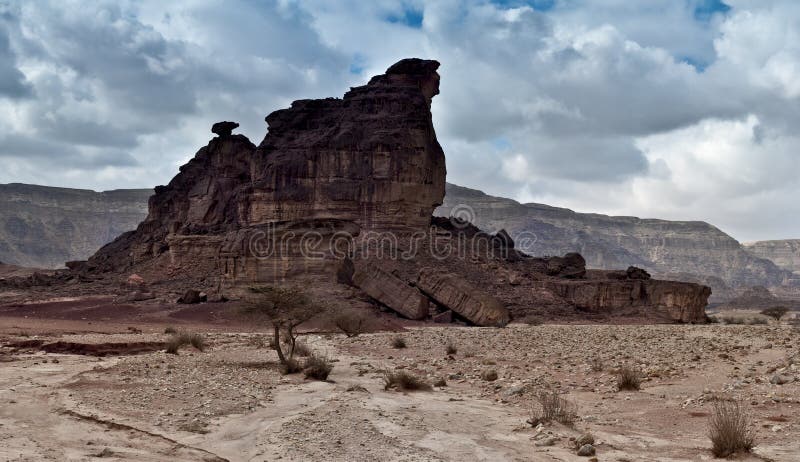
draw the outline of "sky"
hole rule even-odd
[[[353,0],[107,1],[0,1],[0,180],[100,190],[165,185],[183,164],[213,137],[209,130],[214,121],[233,120],[242,124],[239,130],[257,144],[266,134],[264,116],[298,99],[338,96],[406,56],[440,60],[441,92],[432,103],[435,130],[447,156],[448,181],[524,202],[539,202],[580,211],[679,220],[706,220],[742,241],[800,237],[800,9],[796,0],[434,0]]]

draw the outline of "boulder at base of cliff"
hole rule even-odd
[[[426,268],[421,271],[417,283],[419,289],[439,304],[465,318],[478,326],[492,326],[501,327],[506,325],[510,320],[510,313],[499,300],[475,288],[461,277],[451,273],[444,273],[432,268]]]
[[[177,302],[181,304],[195,304],[205,302],[207,301],[207,296],[205,293],[198,291],[194,289],[188,289],[181,298],[179,298]]]
[[[373,263],[357,262],[352,278],[352,283],[372,298],[405,317],[416,320],[423,319],[429,314],[429,301],[416,289],[394,275],[383,270]]]

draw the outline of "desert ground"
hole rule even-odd
[[[504,329],[410,324],[349,338],[341,333],[310,331],[300,337],[305,346],[335,362],[328,381],[306,380],[302,374],[280,375],[276,353],[269,347],[268,327],[222,320],[212,314],[222,309],[213,304],[181,309],[160,317],[130,306],[123,321],[95,312],[95,320],[47,315],[68,312],[69,301],[0,308],[0,461],[77,460],[272,461],[344,460],[457,461],[559,461],[592,460],[576,455],[576,440],[591,433],[598,461],[665,461],[712,460],[707,426],[713,400],[735,398],[752,414],[756,445],[753,452],[736,460],[795,461],[800,453],[800,331],[787,325],[510,325]],[[536,396],[544,390],[555,390],[576,408],[574,423],[528,423],[538,406]],[[176,355],[164,352],[165,328],[202,334],[206,341],[204,352],[186,346]],[[406,371],[435,385],[430,391],[384,390],[384,371]],[[641,369],[644,377],[640,391],[617,391],[615,370],[626,365]],[[397,336],[405,339],[406,349],[392,347]],[[200,310],[205,315],[189,316],[185,310]]]

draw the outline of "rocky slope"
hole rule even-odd
[[[50,268],[64,267],[65,261],[85,259],[103,245],[124,232],[135,228],[147,213],[147,198],[152,194],[152,190],[118,190],[101,192],[20,184],[2,184],[0,188],[0,261],[9,264],[31,267]]]
[[[561,255],[568,252],[578,252],[585,256],[589,267],[602,269],[621,268],[630,265],[641,267],[658,276],[708,284],[721,293],[729,293],[731,289],[759,286],[778,287],[795,283],[792,274],[769,260],[751,253],[737,241],[715,227],[703,222],[686,222],[611,216],[575,212],[567,209],[532,203],[524,205],[509,199],[490,196],[476,190],[448,184],[444,204],[434,212],[441,216],[455,215],[465,217],[483,229],[490,231],[505,229],[519,242],[522,250],[533,255]]]
[[[759,258],[768,259],[772,261],[778,266],[783,269],[792,272],[800,277],[800,239],[789,239],[785,240],[778,240],[760,241],[743,244],[746,250],[753,255]]]

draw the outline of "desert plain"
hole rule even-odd
[[[350,338],[333,329],[310,326],[299,338],[310,351],[329,357],[335,367],[326,381],[305,379],[302,373],[281,375],[275,351],[270,348],[269,328],[224,315],[220,304],[211,303],[165,311],[143,307],[103,312],[105,299],[77,303],[66,299],[1,308],[0,320],[0,461],[82,460],[193,461],[329,461],[576,461],[672,461],[713,460],[707,427],[714,401],[734,399],[744,404],[753,419],[755,450],[737,460],[795,461],[800,450],[800,330],[788,324],[748,325],[691,325],[511,324],[504,328],[471,327],[407,322],[386,313],[379,314],[377,328]],[[536,397],[544,391],[555,391],[574,408],[574,421],[566,424],[531,420],[539,407]],[[406,391],[385,388],[385,373],[404,371],[434,386],[430,390]],[[172,330],[201,334],[205,341],[203,352],[189,346],[172,355],[163,350]],[[640,391],[618,391],[616,371],[624,366],[638,369],[643,376]],[[578,457],[576,441],[591,435],[595,455]],[[406,348],[395,348],[397,338],[403,338]]]

